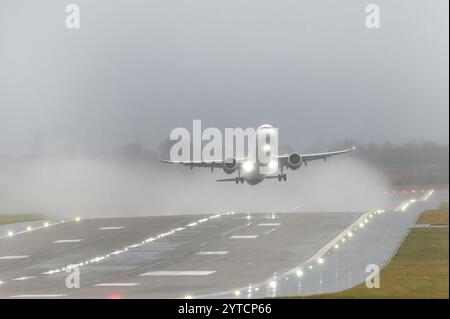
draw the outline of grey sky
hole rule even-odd
[[[41,1],[0,0],[0,154],[27,152],[32,148],[34,132],[39,132],[44,147],[50,149],[111,147],[132,141],[138,134],[145,145],[155,147],[177,126],[192,126],[192,119],[201,119],[205,125],[218,127],[253,126],[268,122],[279,128],[281,142],[297,146],[350,138],[362,141],[397,142],[429,140],[448,144],[449,112],[448,87],[448,0],[424,1],[327,1],[207,0],[111,1],[101,0]],[[370,2],[379,4],[381,11],[381,30],[370,30],[365,27],[365,6]],[[70,3],[80,4],[81,30],[65,29],[65,6]]]

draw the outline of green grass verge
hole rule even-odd
[[[43,216],[39,215],[0,215],[0,225],[5,224],[9,224],[19,222],[32,221],[43,220],[44,218]]]
[[[429,210],[422,213],[417,222],[419,224],[446,225],[449,225],[449,210],[448,203],[444,203],[436,210]]]

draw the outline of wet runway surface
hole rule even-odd
[[[232,297],[249,298],[288,295],[305,295],[342,290],[362,282],[367,274],[364,270],[369,263],[381,266],[387,263],[423,209],[437,207],[440,202],[448,199],[448,193],[436,193],[423,201],[424,194],[417,194],[416,201],[410,201],[410,196],[399,197],[397,208],[381,211],[349,213],[319,213],[217,214],[95,219],[59,222],[52,225],[33,223],[33,230],[0,237],[0,298],[193,298],[200,297],[213,298]],[[80,288],[70,288],[73,284],[74,268],[79,270]]]

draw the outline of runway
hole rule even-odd
[[[162,216],[131,218],[113,218],[57,221],[46,225],[34,222],[31,230],[23,227],[12,234],[0,234],[0,298],[218,298],[227,297],[252,298],[289,295],[304,295],[342,290],[361,282],[365,276],[365,266],[369,263],[376,263],[382,266],[388,261],[424,207],[435,208],[439,202],[448,198],[448,192],[440,193],[436,192],[424,201],[424,194],[417,194],[416,201],[410,203],[410,194],[398,199],[398,207],[369,212],[235,214],[231,212],[196,215]],[[80,288],[66,286],[67,277],[79,268]],[[5,225],[0,231],[6,231]]]

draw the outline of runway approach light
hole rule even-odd
[[[319,258],[318,261],[319,264],[323,264],[324,260],[323,258]]]
[[[76,222],[80,222],[81,220],[81,218],[80,217],[76,217],[75,220]]]
[[[359,225],[360,228],[363,228],[364,226],[363,222],[362,224],[361,222]]]
[[[303,271],[301,270],[297,270],[296,274],[298,278],[299,277],[302,277],[303,275]]]
[[[272,288],[276,288],[277,284],[275,281],[271,281],[269,284],[270,287]]]
[[[353,235],[353,233],[352,232],[349,232],[348,231],[347,236],[351,238]]]
[[[2,281],[0,281],[0,285],[1,285],[5,282]]]
[[[253,162],[249,161],[245,161],[247,162],[244,162],[243,167],[244,171],[249,172],[253,170],[254,166]]]
[[[192,299],[192,296],[191,295],[187,295],[186,294],[185,299]]]
[[[333,248],[338,249],[339,247],[339,245],[337,244],[333,246],[335,247]]]
[[[237,289],[234,293],[235,296],[240,296],[241,294],[242,293],[238,290]]]
[[[10,237],[14,235],[15,234],[11,231],[8,231],[8,236]]]
[[[29,225],[27,228],[27,231],[31,231],[32,229]]]
[[[309,268],[310,270],[314,268],[313,267],[311,264],[308,268]]]
[[[44,227],[48,227],[49,225],[48,221],[47,223],[46,221],[44,224]]]

